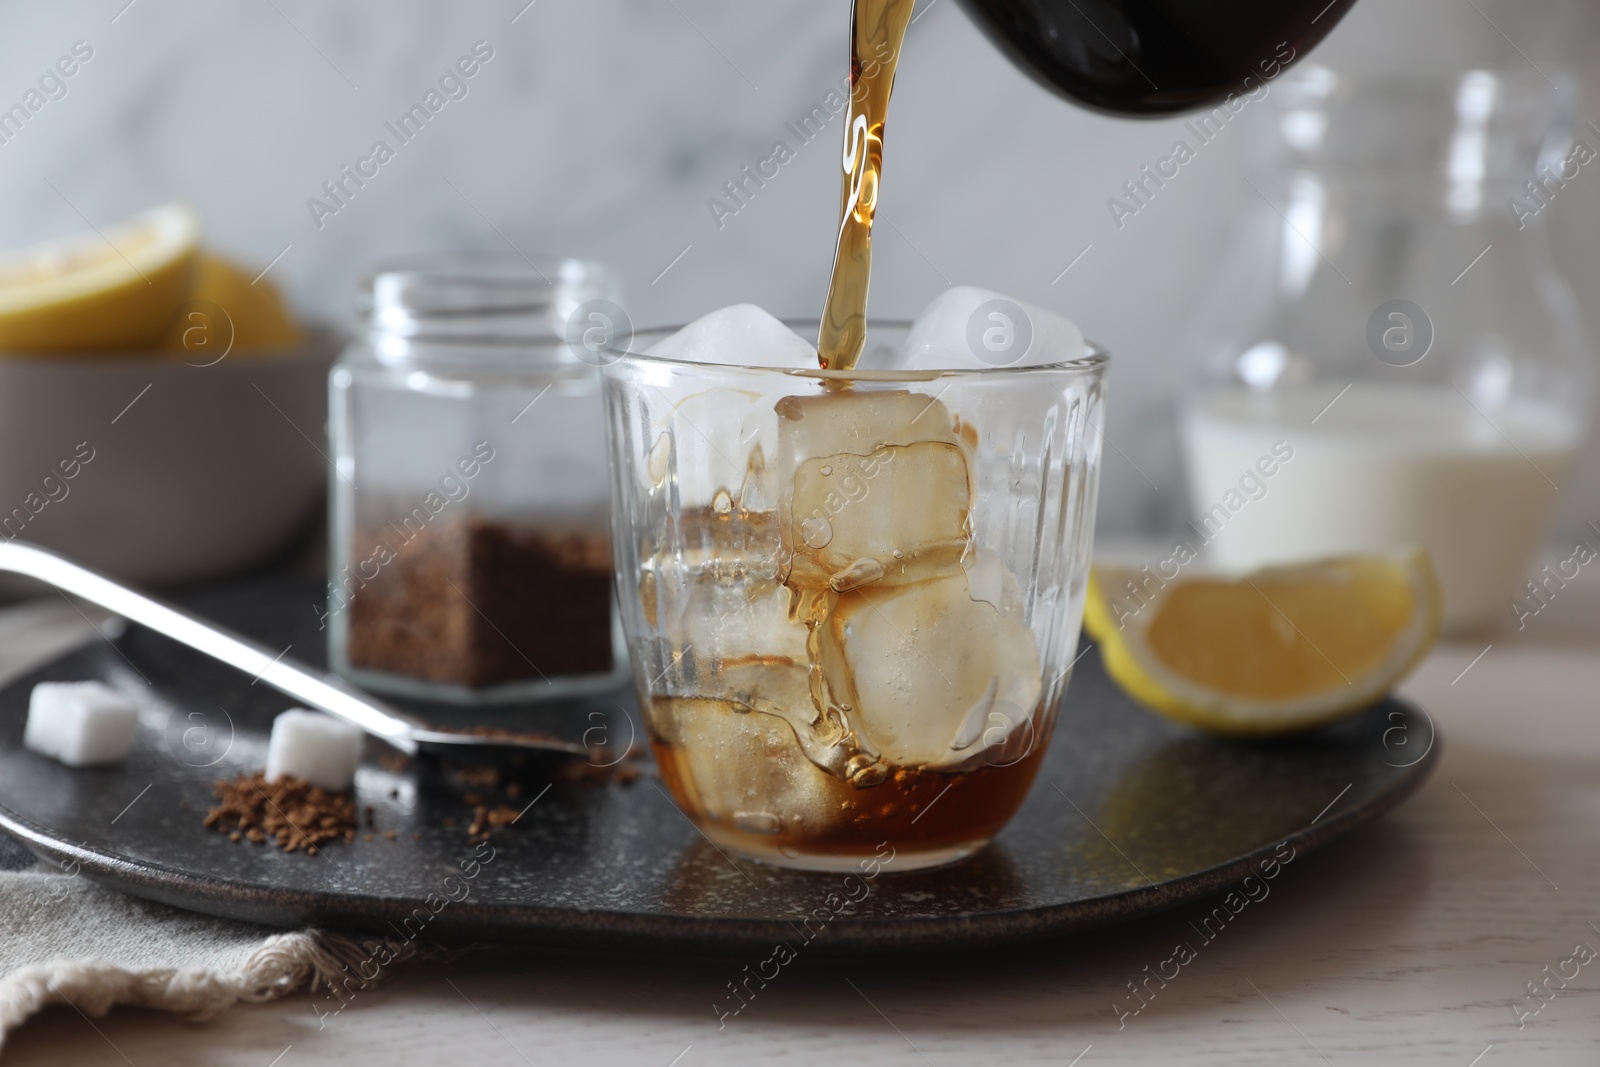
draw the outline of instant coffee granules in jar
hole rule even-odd
[[[349,347],[330,377],[330,431],[335,451],[330,589],[324,617],[334,668],[364,687],[425,699],[472,703],[553,699],[621,686],[626,680],[626,657],[614,606],[604,423],[596,368],[587,348],[566,342],[567,322],[615,321],[614,290],[604,270],[591,263],[457,255],[390,264],[373,273],[362,294],[367,333]]]

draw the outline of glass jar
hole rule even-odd
[[[1574,139],[1572,96],[1531,71],[1473,71],[1445,78],[1346,79],[1324,67],[1291,72],[1271,88],[1277,137],[1274,163],[1253,174],[1255,215],[1239,228],[1231,255],[1223,257],[1197,328],[1202,371],[1182,421],[1196,537],[1211,562],[1238,569],[1346,553],[1427,547],[1442,582],[1447,629],[1477,630],[1514,617],[1510,604],[1541,542],[1590,417],[1591,351],[1577,303],[1549,254],[1549,225],[1562,214],[1565,186],[1600,179],[1593,144]]]
[[[598,369],[582,347],[564,342],[564,324],[614,306],[615,289],[606,271],[593,263],[458,255],[387,264],[370,276],[361,295],[366,331],[346,351],[330,375],[330,435],[334,450],[330,586],[326,622],[333,668],[361,686],[404,696],[457,703],[489,703],[555,699],[622,686],[627,678],[625,649],[614,605],[606,453]]]

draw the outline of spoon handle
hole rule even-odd
[[[356,726],[410,755],[418,751],[414,733],[427,728],[423,724],[371,697],[332,674],[317,675],[285,659],[285,652],[275,653],[264,646],[134,590],[51,551],[16,541],[0,544],[0,570],[41,580],[66,593],[71,593],[247,673],[284,694]]]

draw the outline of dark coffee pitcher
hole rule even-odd
[[[975,20],[1018,66],[1044,85],[1087,108],[1120,115],[1159,116],[1190,110],[1220,101],[1232,93],[1250,93],[1311,50],[1346,15],[1354,0],[960,0]]]

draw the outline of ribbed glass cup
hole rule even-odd
[[[624,631],[655,757],[672,796],[712,842],[735,853],[783,866],[840,870],[876,862],[901,871],[951,862],[981,849],[1011,819],[1033,783],[1068,682],[1081,623],[1100,464],[1106,355],[1094,350],[1064,352],[1049,366],[932,372],[834,372],[714,365],[640,354],[669,331],[641,334],[602,367],[613,483],[613,537]],[[908,327],[894,323],[869,331],[868,351],[899,345]],[[798,323],[797,332],[815,337],[816,323]]]

